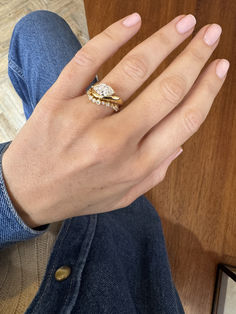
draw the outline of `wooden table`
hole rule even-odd
[[[222,262],[236,265],[236,103],[236,82],[232,72],[235,71],[236,7],[236,2],[232,0],[198,0],[165,0],[131,0],[127,1],[119,0],[105,1],[99,0],[93,1],[85,0],[85,5],[90,38],[99,33],[110,24],[123,17],[136,11],[142,16],[142,27],[138,34],[117,52],[98,72],[100,80],[133,47],[178,15],[191,13],[195,15],[197,23],[194,33],[167,58],[149,79],[144,87],[163,71],[166,67],[187,44],[201,27],[210,23],[219,23],[223,29],[220,43],[213,54],[209,61],[219,58],[227,58],[231,64],[227,79],[214,104],[205,122],[194,136],[183,145],[184,153],[170,166],[165,180],[146,194],[147,198],[152,202],[161,217],[166,240],[168,253],[174,280],[186,312],[192,314],[208,314],[211,310],[217,263]]]

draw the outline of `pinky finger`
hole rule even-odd
[[[155,169],[144,179],[131,188],[128,192],[122,199],[116,207],[119,208],[125,207],[132,203],[135,200],[140,196],[147,192],[155,186],[157,185],[164,180],[168,168],[174,159],[176,159],[183,151],[182,147],[180,147],[180,148],[163,161],[159,166]]]

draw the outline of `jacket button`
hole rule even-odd
[[[55,275],[55,279],[58,281],[62,281],[69,277],[71,273],[71,268],[69,266],[63,265],[65,266],[62,266],[56,270]]]

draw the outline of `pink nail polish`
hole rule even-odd
[[[185,16],[176,24],[176,27],[177,31],[181,34],[185,33],[191,29],[192,29],[195,24],[196,24],[196,20],[194,16],[191,14],[189,14]]]
[[[222,30],[221,26],[217,24],[213,24],[209,26],[204,36],[204,40],[206,44],[210,46],[214,44],[215,44],[216,40],[217,41],[221,34]]]
[[[178,150],[180,151],[178,151],[172,156],[172,160],[176,159],[183,151],[182,147]]]
[[[171,162],[178,157],[183,151],[182,146],[178,151],[169,156],[166,160],[167,164],[173,163]]]
[[[230,65],[229,61],[225,59],[222,59],[217,63],[216,68],[216,73],[219,78],[223,78],[226,74],[228,70]]]
[[[138,13],[134,13],[130,15],[121,23],[125,26],[128,27],[129,27],[133,26],[138,23],[141,19],[140,15]]]

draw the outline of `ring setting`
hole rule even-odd
[[[104,105],[108,107],[111,107],[115,112],[119,111],[119,107],[123,102],[121,98],[115,94],[114,90],[108,85],[104,83],[96,83],[87,91],[88,99],[94,103],[98,105]]]

